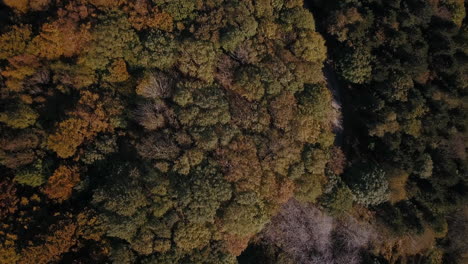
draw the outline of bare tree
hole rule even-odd
[[[174,84],[174,82],[172,78],[166,74],[158,71],[153,72],[148,72],[145,76],[140,82],[137,87],[136,92],[140,95],[144,97],[153,99],[164,98],[168,98],[171,96]]]
[[[139,105],[134,112],[134,115],[137,122],[147,130],[156,130],[165,126],[165,119],[163,113],[163,106],[158,105],[151,102],[146,102]]]
[[[361,263],[360,253],[361,249],[365,248],[374,237],[375,231],[367,224],[359,221],[351,217],[347,217],[336,221],[318,208],[311,204],[304,204],[292,199],[282,207],[278,215],[275,216],[262,232],[260,237],[261,243],[274,245],[282,250],[294,259],[296,263],[307,264],[356,264]]]
[[[299,263],[309,264],[322,263],[331,263],[332,255],[332,242],[333,218],[325,214],[311,204],[305,205],[293,199],[285,204],[279,214],[272,219],[271,223],[267,226],[263,232],[262,237],[267,243],[273,244],[279,247],[294,258]]]

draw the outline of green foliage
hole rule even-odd
[[[87,147],[85,152],[81,159],[85,164],[91,164],[97,161],[105,159],[106,155],[107,155],[116,151],[117,149],[116,137],[107,136],[103,136],[102,138],[97,139],[94,145],[90,146]]]
[[[369,48],[365,47],[357,47],[357,48],[346,53],[342,59],[338,63],[338,67],[343,78],[348,81],[352,83],[360,84],[368,82],[371,76],[372,72],[372,66],[371,62],[372,60],[372,56]]]
[[[321,35],[313,31],[311,32],[300,33],[297,39],[292,46],[292,50],[295,55],[309,62],[322,64],[326,57],[326,52],[325,41]]]
[[[180,201],[180,205],[184,208],[185,216],[189,222],[198,224],[213,223],[215,219],[216,214],[221,207],[221,204],[227,201],[231,198],[232,194],[231,184],[224,180],[223,175],[215,167],[209,166],[200,166],[191,171],[190,179],[184,179],[184,182],[181,184],[179,197]]]
[[[100,17],[101,21],[94,29],[92,33],[92,37],[93,41],[86,47],[84,56],[80,57],[79,63],[94,70],[104,70],[115,59],[122,58],[130,65],[134,65],[138,64],[137,54],[141,52],[142,47],[137,34],[133,30],[130,24],[126,18],[118,14],[113,14],[109,16]]]
[[[46,0],[31,0],[16,2],[10,0],[6,4],[15,10],[3,12],[0,42],[0,98],[2,102],[0,117],[0,169],[7,180],[14,177],[19,190],[17,196],[9,199],[15,185],[0,196],[0,211],[6,215],[0,236],[0,250],[13,260],[17,254],[21,263],[34,259],[38,263],[55,262],[114,263],[236,263],[236,258],[282,205],[296,194],[309,201],[315,201],[324,189],[328,147],[333,143],[333,135],[329,121],[331,110],[331,96],[324,84],[322,64],[326,56],[325,41],[315,30],[315,20],[299,0],[222,1],[176,0],[113,1],[109,0],[68,1],[64,4]],[[65,243],[55,243],[56,236],[43,233],[63,229]],[[2,234],[15,242],[5,246]],[[52,161],[50,165],[41,167],[40,160]],[[48,171],[48,167],[56,169],[54,175]]]
[[[343,183],[338,183],[330,192],[321,197],[321,204],[329,211],[331,215],[341,215],[347,212],[352,208],[353,202],[355,199],[353,194],[347,185]]]
[[[177,60],[178,42],[174,40],[172,36],[166,33],[159,31],[151,31],[142,42],[143,50],[137,54],[138,59],[137,64],[141,65],[147,68],[152,68],[154,67],[163,70],[171,68],[175,64]]]
[[[224,208],[222,217],[223,221],[223,228],[226,232],[237,235],[243,235],[254,234],[260,231],[268,221],[269,217],[265,211],[265,206],[256,193],[250,192],[237,194],[232,201]]]
[[[239,67],[235,73],[235,82],[232,88],[235,92],[244,97],[249,101],[258,100],[262,98],[265,92],[264,85],[262,81],[262,70],[255,67],[249,66]]]
[[[153,0],[153,2],[159,6],[161,6],[162,10],[166,12],[172,16],[175,21],[183,20],[189,18],[193,18],[194,14],[195,15],[194,11],[196,10],[197,2],[196,0],[185,0],[187,1],[181,0]]]
[[[288,26],[293,27],[297,29],[314,31],[315,29],[315,22],[313,16],[309,11],[304,9],[305,8],[298,7],[294,7],[296,8],[286,9],[281,13],[280,18],[284,24],[285,23]]]
[[[384,202],[388,200],[388,182],[385,176],[385,171],[376,165],[365,163],[355,165],[346,173],[345,177],[345,181],[348,185],[354,195],[357,202],[364,205],[377,205]]]
[[[209,83],[213,82],[214,76],[215,64],[217,61],[217,52],[211,42],[196,41],[188,39],[183,41],[179,47],[180,55],[178,59],[178,69],[184,74],[188,76],[200,79]]]
[[[174,241],[178,247],[184,251],[188,251],[197,248],[202,248],[208,244],[210,239],[210,231],[205,225],[201,224],[192,224],[180,223],[176,228],[174,232]]]

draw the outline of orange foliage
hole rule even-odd
[[[57,261],[62,253],[68,252],[71,247],[76,243],[76,239],[74,237],[75,232],[77,228],[76,225],[70,222],[66,221],[67,222],[62,222],[50,228],[50,235],[44,237],[45,243],[40,245],[27,247],[21,253],[21,257],[18,263],[21,264],[46,264],[50,262]]]
[[[81,50],[91,38],[89,31],[89,25],[81,25],[80,27],[75,19],[67,17],[65,18],[60,18],[54,22],[43,24],[40,35],[35,37],[32,41],[30,51],[31,53],[43,58],[52,59],[56,59],[61,56],[70,57],[79,54]]]
[[[269,202],[272,210],[275,211],[283,204],[287,202],[294,194],[294,187],[295,187],[294,183],[291,179],[283,177],[278,177],[272,172],[265,172],[262,178],[261,187],[260,193],[265,200]]]
[[[21,12],[25,13],[28,11],[29,7],[29,0],[3,0],[4,4],[12,8]]]
[[[85,139],[87,135],[87,131],[88,123],[84,120],[75,118],[71,118],[66,120],[59,123],[56,133],[50,135],[47,143],[49,148],[57,153],[58,156],[62,158],[67,158],[72,156],[75,152],[77,147],[82,144]]]
[[[43,191],[50,199],[55,199],[60,202],[69,199],[72,193],[73,187],[80,181],[80,177],[77,166],[70,166],[60,165],[55,171],[53,175],[49,178],[47,183]]]
[[[113,127],[110,123],[109,118],[119,113],[121,109],[119,106],[113,106],[107,100],[103,100],[99,95],[88,91],[81,91],[81,97],[75,110],[68,114],[73,117],[59,123],[59,124],[55,133],[49,136],[48,141],[48,145],[50,149],[56,152],[59,157],[66,158],[73,156],[76,152],[76,148],[82,144],[86,140],[91,139],[101,132],[109,132],[113,130]],[[113,107],[104,110],[104,103],[107,103]]]

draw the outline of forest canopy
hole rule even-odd
[[[462,0],[426,1],[418,0],[308,1],[305,8],[302,0],[2,0],[0,6],[0,263],[338,263],[464,263],[468,252],[463,240],[467,224],[467,141],[468,27],[466,21],[466,3]]]

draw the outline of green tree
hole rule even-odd
[[[345,181],[348,185],[354,195],[357,202],[366,206],[371,205],[377,205],[384,202],[388,200],[388,182],[385,175],[386,175],[385,171],[381,168],[374,164],[362,163],[353,166],[350,171],[346,173],[345,177]]]

